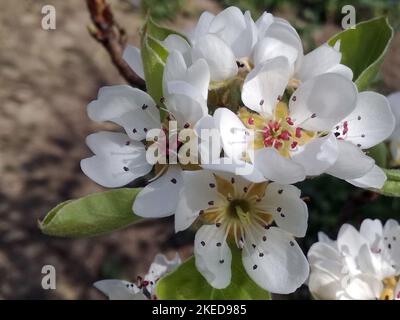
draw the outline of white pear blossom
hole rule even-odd
[[[159,279],[167,274],[172,272],[182,263],[178,253],[173,260],[168,260],[163,254],[157,254],[148,272],[144,277],[145,278],[138,277],[138,282],[137,284],[122,280],[117,280],[111,279],[98,281],[94,283],[94,286],[104,294],[111,300],[139,300],[156,299],[155,292],[156,283],[157,283]]]
[[[357,96],[357,90],[354,84],[348,79],[338,74],[332,73],[321,74],[301,84],[288,99],[286,104],[284,95],[290,79],[291,71],[288,59],[284,57],[276,57],[258,66],[247,75],[242,92],[242,101],[247,108],[241,108],[237,116],[231,111],[225,108],[217,109],[213,117],[215,126],[220,132],[224,151],[227,156],[237,161],[249,161],[266,179],[286,184],[293,183],[304,180],[306,176],[318,175],[326,171],[336,160],[338,156],[338,148],[334,134],[330,132],[336,124],[347,117],[356,108]],[[201,122],[196,125],[202,127]]]
[[[376,166],[374,160],[366,155],[363,151],[385,140],[393,131],[394,119],[385,96],[372,92],[364,92],[358,93],[355,84],[347,78],[337,73],[323,73],[299,84],[297,89],[289,96],[287,91],[291,76],[290,65],[286,57],[278,57],[265,62],[252,70],[245,79],[242,92],[242,101],[247,108],[241,108],[237,116],[231,111],[225,108],[217,109],[213,117],[215,126],[220,132],[224,151],[227,156],[238,162],[249,161],[267,179],[282,183],[293,183],[304,180],[308,176],[316,176],[326,172],[343,179],[359,187],[381,188],[386,178],[382,170]],[[202,121],[196,125],[202,127]]]
[[[212,286],[219,289],[227,287],[231,283],[232,256],[230,247],[237,246],[242,252],[242,259],[243,265],[250,278],[254,280],[259,286],[271,292],[278,293],[290,293],[296,290],[307,279],[309,268],[306,258],[293,237],[304,237],[307,227],[308,211],[306,205],[300,197],[300,190],[294,186],[263,182],[259,183],[250,182],[232,173],[214,173],[209,170],[185,171],[183,177],[185,187],[180,194],[180,199],[175,216],[175,228],[177,232],[186,229],[197,219],[205,223],[196,233],[194,250],[196,266],[199,271]]]
[[[400,92],[396,92],[391,94],[387,97],[389,101],[391,109],[395,117],[396,121],[395,128],[392,134],[389,138],[390,144],[390,149],[392,157],[393,163],[396,166],[400,164]]]
[[[395,120],[388,101],[383,95],[374,92],[366,91],[359,93],[356,106],[353,112],[334,127],[333,132],[337,140],[339,155],[336,161],[326,172],[336,177],[343,179],[356,186],[363,188],[382,188],[387,178],[384,172],[376,165],[374,160],[361,150],[368,149],[387,139],[392,134],[395,124]]]
[[[199,60],[188,69],[180,52],[173,51],[169,56],[165,67],[166,71],[164,79],[165,95],[163,103],[169,115],[165,123],[161,122],[160,111],[155,101],[146,93],[138,89],[125,85],[112,86],[100,88],[98,99],[88,105],[88,114],[91,119],[98,122],[107,121],[113,122],[124,128],[125,133],[107,132],[100,132],[89,135],[86,141],[94,156],[81,161],[82,171],[90,178],[102,186],[111,188],[123,186],[149,173],[154,166],[148,162],[146,155],[146,149],[149,145],[142,142],[153,128],[168,136],[168,120],[175,120],[177,125],[170,133],[176,136],[180,130],[193,128],[197,121],[208,114],[206,101],[207,91],[201,88],[208,87],[209,77],[208,66],[203,60]],[[133,206],[135,214],[146,217],[163,217],[173,214],[177,204],[179,191],[182,186],[181,172],[184,166],[179,163],[173,164],[155,164],[156,176],[137,196]],[[184,142],[177,141],[178,145],[169,146],[164,134],[154,143],[162,153],[159,157],[169,158]],[[177,68],[174,77],[168,71],[172,68]],[[193,162],[197,164],[196,155],[191,155]],[[191,143],[196,143],[195,139],[191,139]]]
[[[314,77],[326,73],[338,73],[352,81],[353,74],[352,70],[346,66],[340,63],[342,56],[340,52],[340,42],[338,41],[333,48],[327,44],[323,44],[304,56],[302,43],[301,39],[297,32],[286,20],[272,16],[271,14],[264,12],[260,18],[256,21],[258,36],[258,40],[254,47],[252,58],[253,64],[256,66],[263,63],[268,60],[281,56],[286,57],[289,62],[291,72],[290,76],[293,87],[297,87],[299,83],[309,80]]]
[[[400,300],[400,226],[395,220],[388,220],[384,225],[378,220],[365,219],[362,223],[359,232],[353,226],[345,224],[341,227],[336,241],[331,240],[323,233],[319,233],[319,241],[312,246],[307,254],[311,269],[308,285],[311,293],[317,299],[344,300],[354,299],[369,300],[379,299],[388,300]]]

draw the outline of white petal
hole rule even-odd
[[[81,160],[81,169],[87,176],[100,185],[111,188],[123,186],[136,179],[149,173],[153,166],[146,161],[146,151],[144,145],[140,142],[130,140],[126,134],[113,132],[98,132],[88,136],[86,140],[87,144],[95,155],[89,158]]]
[[[400,236],[400,226],[398,226],[385,231],[384,234],[384,246],[385,254],[388,259],[390,263],[397,272],[397,276],[400,272],[400,240],[399,242]]]
[[[385,234],[391,230],[392,228],[396,228],[400,225],[399,224],[396,220],[392,219],[388,219],[390,220],[387,220],[384,226],[384,232]]]
[[[393,133],[392,134],[391,138],[399,138],[400,136],[400,92],[396,92],[391,94],[387,97],[393,114],[394,114],[396,121],[396,127]]]
[[[284,184],[290,184],[305,180],[306,175],[305,174],[305,170],[302,165],[297,163],[291,159],[281,156],[275,148],[263,148],[255,151],[254,165],[264,176],[267,179]]]
[[[278,57],[268,61],[255,67],[247,76],[244,82],[242,92],[242,101],[247,107],[257,112],[268,115],[272,115],[275,107],[283,95],[289,80],[290,74],[290,69],[288,61],[285,57]]]
[[[250,47],[248,43],[250,34],[246,34],[247,27],[245,19],[240,9],[236,7],[232,6],[225,9],[216,16],[212,21],[209,28],[209,33],[216,35],[232,48],[234,55],[238,58],[246,56],[250,51]]]
[[[270,183],[267,187],[265,195],[257,206],[261,209],[267,210],[273,214],[274,220],[279,227],[297,237],[304,237],[307,229],[308,211],[307,206],[302,199],[301,201],[299,194],[300,190],[293,186],[287,186],[275,183]]]
[[[220,135],[222,140],[222,146],[226,155],[234,160],[241,160],[246,152],[251,138],[250,132],[246,128],[237,115],[230,110],[226,108],[218,108],[214,113],[214,119],[216,127],[220,131]]]
[[[346,78],[350,80],[354,79],[353,78],[353,73],[352,69],[351,69],[345,65],[341,64],[339,64],[335,66],[326,71],[330,73],[335,73],[341,75]]]
[[[378,298],[383,289],[382,282],[378,279],[370,275],[366,274],[360,274],[351,279],[350,284],[346,288],[346,292],[352,299],[359,300],[374,300]]]
[[[332,245],[322,242],[318,242],[313,244],[309,250],[308,255],[308,259],[310,263],[312,269],[313,269],[313,265],[321,261],[324,261],[330,263],[340,263],[341,261],[341,256],[337,249],[332,246]]]
[[[371,158],[365,155],[360,148],[349,142],[341,140],[338,140],[338,147],[339,155],[337,161],[326,172],[336,177],[343,179],[355,179],[359,178],[363,176],[373,168],[375,161]]]
[[[343,289],[341,285],[341,281],[337,279],[329,273],[318,270],[314,270],[316,271],[311,271],[308,286],[311,293],[314,298],[320,300],[337,300],[340,294]]]
[[[211,34],[208,34],[198,39],[195,44],[192,50],[192,57],[193,61],[203,58],[207,61],[210,71],[211,79],[216,81],[229,79],[237,74],[238,68],[236,63],[236,59],[232,51],[227,44],[216,36]]]
[[[142,189],[137,196],[133,205],[133,212],[137,215],[148,218],[157,218],[169,216],[175,212],[178,202],[178,196],[182,186],[182,169],[177,165],[170,165],[166,173],[165,173],[156,180],[152,182]]]
[[[172,81],[183,81],[188,83],[200,91],[205,100],[207,99],[208,93],[208,89],[210,78],[210,74],[208,66],[204,59],[200,59],[198,60],[188,68],[183,56],[180,52],[176,51],[172,51],[168,56],[164,71],[163,78],[163,83],[164,89],[165,94],[168,94],[168,83]]]
[[[387,179],[386,175],[382,169],[376,165],[374,165],[370,171],[369,171],[364,175],[359,178],[345,180],[348,182],[358,187],[363,188],[368,188],[381,189],[386,181]]]
[[[196,41],[196,40],[203,36],[207,34],[211,23],[215,16],[215,15],[209,12],[205,11],[201,15],[195,28],[191,33],[191,40],[193,45]]]
[[[184,128],[188,124],[192,126],[196,124],[196,122],[208,114],[208,110],[206,101],[199,91],[193,86],[183,81],[174,81],[168,83],[168,89],[169,95],[165,97],[165,104],[167,108],[171,113],[174,120],[176,120],[179,128]]]
[[[278,228],[272,227],[266,231],[266,242],[261,239],[256,243],[256,248],[253,248],[247,240],[246,243],[246,249],[243,249],[243,254],[242,256],[243,264],[249,276],[261,287],[273,293],[289,294],[293,292],[305,282],[309,273],[309,265],[302,251],[296,242],[290,234],[283,231]],[[262,251],[262,256],[259,255]]]
[[[109,297],[110,300],[146,300],[148,299],[136,285],[124,280],[102,280],[94,283],[94,286],[104,294]]]
[[[323,44],[309,53],[305,55],[302,61],[298,74],[299,80],[306,81],[318,75],[336,70],[336,68],[340,63],[342,56],[342,54],[327,44]],[[338,69],[339,72],[341,69]]]
[[[360,234],[366,239],[367,239],[371,248],[375,248],[378,246],[383,234],[383,227],[381,221],[377,219],[372,220],[370,219],[366,219],[362,221],[360,228]]]
[[[327,73],[315,77],[304,83],[293,93],[289,105],[290,115],[295,121],[295,125],[307,130],[316,131],[321,131],[330,130],[339,122],[353,111],[356,105],[357,97],[357,89],[353,82],[340,75],[332,73]]]
[[[307,144],[302,147],[300,152],[296,153],[292,156],[292,159],[303,166],[308,176],[314,176],[319,175],[325,172],[330,166],[334,164],[338,157],[338,152],[337,141],[333,134],[329,134],[328,136],[320,138],[316,138]]]
[[[140,140],[145,139],[147,130],[161,127],[159,110],[151,97],[146,93],[138,89],[125,85],[104,87],[99,90],[98,98],[90,103],[87,108],[88,114],[91,119],[95,121],[112,121],[123,127],[131,139]]]
[[[264,11],[257,21],[256,20],[255,24],[257,28],[259,40],[265,36],[265,32],[274,21],[274,16],[270,13],[268,13]]]
[[[359,94],[355,110],[341,122],[347,121],[348,125],[348,132],[345,139],[350,141],[359,146],[363,149],[367,149],[383,141],[390,136],[394,129],[395,124],[395,120],[390,108],[388,101],[383,95],[373,92],[366,91]]]
[[[363,245],[367,244],[367,240],[363,237],[360,234],[354,227],[348,224],[344,224],[340,229],[338,235],[337,241],[338,247],[341,252],[346,255],[351,255],[349,256],[355,257],[359,254],[360,250]]]
[[[196,266],[199,272],[203,275],[210,285],[217,289],[222,289],[228,286],[231,281],[231,263],[232,257],[230,249],[225,240],[225,229],[216,227],[215,225],[204,225],[196,232],[194,250]]]
[[[333,247],[334,248],[336,248],[336,241],[333,240],[327,235],[323,232],[319,231],[317,235],[318,235],[318,241],[329,245]]]
[[[262,173],[258,170],[250,163],[243,161],[234,161],[230,158],[220,158],[217,163],[207,164],[202,164],[201,167],[205,169],[209,170],[215,173],[224,173],[237,175],[250,182],[257,183],[265,182],[266,180]]]
[[[216,183],[215,178],[212,172],[207,170],[199,170],[197,171],[184,171],[182,174],[184,187],[179,196],[179,201],[175,215],[175,231],[178,232],[186,229],[195,221],[198,216],[200,211],[211,206],[209,204],[211,200],[216,207],[221,200],[215,188]]]
[[[255,65],[257,65],[275,57],[282,56],[287,58],[290,65],[294,67],[298,58],[303,55],[303,50],[301,40],[295,29],[290,25],[286,23],[282,23],[281,21],[274,21],[267,29],[262,39],[258,41],[254,48],[253,55],[253,61]]]
[[[146,287],[147,291],[152,295],[156,286],[156,282],[162,277],[167,274],[174,271],[181,263],[181,260],[177,252],[173,260],[168,260],[165,256],[161,254],[157,254],[154,260],[149,269],[148,273],[145,275],[144,280],[150,282]]]
[[[178,35],[174,34],[170,34],[164,41],[161,41],[162,45],[169,51],[167,52],[177,51],[181,53],[185,59],[186,63],[189,64],[191,63],[191,59],[190,52],[191,48],[188,42],[182,37]]]
[[[125,61],[129,66],[139,77],[143,79],[145,78],[144,73],[143,64],[141,56],[141,52],[139,48],[133,46],[127,45],[123,53],[123,58]]]

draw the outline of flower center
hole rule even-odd
[[[316,133],[304,130],[300,127],[296,127],[293,120],[289,117],[287,104],[283,102],[279,102],[276,107],[274,115],[270,116],[264,116],[259,114],[251,113],[245,108],[239,109],[239,116],[241,120],[247,128],[254,130],[255,134],[253,144],[253,149],[259,149],[265,147],[274,147],[283,156],[290,157],[291,153],[297,150],[298,147],[307,143],[315,137]]]
[[[242,199],[233,199],[233,200],[229,202],[226,213],[230,218],[242,221],[243,220],[248,220],[248,217],[250,214],[251,207],[250,203],[246,200]]]
[[[234,240],[239,248],[246,237],[253,237],[252,233],[268,228],[273,221],[273,216],[265,207],[261,202],[265,195],[265,191],[268,183],[249,183],[244,185],[238,182],[233,177],[230,181],[215,175],[216,184],[210,184],[216,189],[221,200],[216,203],[213,201],[208,202],[209,208],[200,212],[201,217],[204,222],[208,224],[214,224],[218,227],[225,228],[226,232],[226,236]]]
[[[392,277],[388,277],[383,280],[384,288],[381,294],[379,299],[382,300],[389,300],[400,299],[400,291],[398,292],[396,297],[394,296],[397,283],[400,281],[400,277],[398,276],[394,276]]]

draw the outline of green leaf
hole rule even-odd
[[[149,16],[142,30],[141,45],[141,53],[143,64],[147,91],[157,104],[162,104],[161,100],[163,95],[162,85],[163,73],[168,54],[168,50],[164,47],[160,41],[163,41],[168,35],[175,34],[180,36],[187,40],[183,35],[171,29],[165,28],[157,24]]]
[[[159,299],[188,300],[241,300],[239,299],[248,300],[256,299],[261,300],[270,300],[270,294],[266,291],[262,289],[249,278],[242,265],[241,252],[236,248],[232,250],[232,278],[231,283],[226,289],[216,289],[210,286],[206,280],[197,270],[194,257],[192,257],[185,262],[174,272],[164,277],[157,282],[156,294]]]
[[[182,34],[174,30],[164,27],[161,26],[155,22],[154,21],[150,16],[147,17],[146,26],[146,32],[154,38],[160,41],[164,41],[169,35],[174,34],[178,35],[185,39],[187,41],[189,40]]]
[[[387,147],[385,143],[381,143],[377,145],[369,149],[368,148],[367,154],[374,159],[377,165],[383,168],[386,168],[387,166],[388,151]]]
[[[43,220],[38,224],[44,234],[55,236],[70,237],[84,237],[97,235],[113,231],[117,229],[125,227],[141,219],[142,218],[133,214],[132,209],[133,202],[136,196],[141,189],[123,188],[94,194],[75,200],[69,200],[58,205],[47,214]]]
[[[156,39],[151,36],[146,34],[142,40],[142,45],[141,52],[144,70],[147,91],[157,104],[160,104],[163,93],[162,85],[163,73],[166,60],[168,56],[168,52],[166,48],[161,45]]]
[[[380,17],[356,24],[355,29],[348,29],[337,34],[328,41],[329,45],[333,46],[340,39],[340,50],[342,53],[342,59],[341,63],[351,68],[353,72],[353,79],[360,91],[364,90],[377,74],[393,35],[393,30],[386,17]]]
[[[400,197],[400,170],[394,169],[383,169],[387,177],[387,180],[384,185],[382,189],[378,190],[373,190],[383,195],[393,197]]]

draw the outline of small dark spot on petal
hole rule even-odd
[[[142,106],[142,110],[144,110],[148,108],[148,105],[144,104]]]
[[[259,255],[259,257],[263,257],[264,255],[264,253],[260,252]]]
[[[284,213],[280,213],[280,215],[283,219],[285,216],[285,214]]]
[[[221,245],[221,242],[217,242],[216,245],[217,247],[221,247],[222,243]]]
[[[263,236],[262,239],[264,242],[268,239],[267,238],[266,236]]]
[[[292,241],[288,242],[291,244],[289,245],[293,247],[294,246],[294,242]]]
[[[132,131],[133,133],[137,133],[137,131],[135,127]]]
[[[282,194],[283,193],[283,189],[279,189],[281,190],[278,190],[278,194]]]
[[[259,101],[261,102],[259,103],[261,107],[264,103],[264,100],[263,99]]]
[[[279,206],[276,210],[278,211],[276,212],[281,212],[282,210],[281,206],[280,208]]]
[[[209,201],[208,204],[209,205],[211,206],[214,205],[214,201]]]
[[[176,182],[178,181],[174,178],[170,180],[172,181],[171,182],[174,184],[178,183]]]
[[[211,183],[209,184],[210,188],[215,188],[215,184],[213,183]]]
[[[256,270],[258,266],[257,265],[253,265],[253,270]]]
[[[292,98],[292,101],[296,101],[297,99],[296,95],[295,97],[294,95]]]
[[[130,144],[130,141],[128,141],[124,144],[127,146],[131,145]]]
[[[203,241],[201,241],[201,245],[204,246],[205,246],[205,242]]]
[[[129,168],[125,166],[124,165],[123,170],[127,172],[128,170],[129,172]]]
[[[231,183],[234,184],[235,183],[235,179],[232,177],[231,179]]]
[[[220,265],[221,264],[225,263],[224,262],[223,258],[222,260],[219,260]]]

